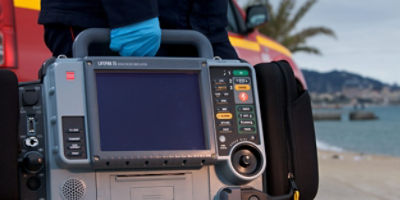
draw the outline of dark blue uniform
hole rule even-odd
[[[98,27],[108,27],[113,28],[120,27],[138,22],[158,16],[159,16],[161,28],[166,29],[191,29],[201,32],[207,36],[212,43],[215,55],[227,59],[238,59],[237,54],[229,42],[227,33],[225,29],[227,25],[227,0],[140,0],[67,0],[41,0],[42,8],[39,18],[39,23],[45,25],[45,42],[55,55],[64,54],[70,55],[70,51],[73,38],[78,33],[85,28]]]

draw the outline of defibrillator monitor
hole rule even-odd
[[[60,165],[75,168],[108,169],[179,168],[193,168],[216,163],[220,160],[229,160],[236,151],[240,151],[244,143],[249,152],[263,161],[253,167],[259,171],[265,164],[258,110],[253,69],[247,64],[236,62],[217,61],[204,59],[188,59],[170,58],[160,59],[142,58],[88,57],[80,61],[73,59],[61,59],[48,68],[44,84],[48,91],[47,99],[49,116],[51,121],[49,129],[56,131],[55,144],[58,148],[58,160]]]
[[[254,69],[249,64],[231,60],[217,60],[202,58],[144,58],[122,57],[86,57],[77,59],[59,58],[46,66],[42,86],[43,102],[46,140],[48,189],[54,199],[58,196],[57,187],[70,188],[69,181],[71,177],[84,185],[96,185],[92,192],[89,187],[86,194],[105,196],[114,194],[123,199],[133,193],[142,195],[143,184],[151,191],[158,191],[163,198],[175,195],[176,199],[208,199],[207,195],[215,196],[223,186],[247,184],[255,188],[261,189],[261,174],[265,171],[266,161]],[[173,189],[164,188],[165,184]],[[161,186],[154,188],[157,183]],[[181,191],[176,194],[172,191]]]
[[[213,58],[211,45],[204,35],[191,31],[163,31],[163,41],[184,44],[195,41],[200,57],[119,57],[87,56],[90,43],[94,41],[107,41],[109,31],[104,29],[92,29],[82,32],[73,45],[74,58],[61,57],[48,60],[42,67],[39,81],[23,84],[19,88],[21,99],[20,105],[21,125],[20,138],[24,138],[23,152],[24,171],[20,173],[23,197],[67,200],[78,199],[173,199],[177,200],[236,199],[244,195],[253,196],[259,193],[263,188],[262,175],[267,167],[255,72],[252,66],[237,60],[224,60]]]

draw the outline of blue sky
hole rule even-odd
[[[296,62],[301,68],[314,69],[322,72],[329,71],[336,69],[358,73],[364,76],[371,77],[390,84],[396,83],[400,85],[400,0],[319,0],[311,9],[298,25],[295,31],[300,31],[303,27],[320,26],[326,26],[332,28],[336,33],[337,39],[324,36],[318,36],[309,40],[307,44],[320,48],[323,54],[322,56],[318,56],[310,54],[298,53],[294,54],[294,58]],[[268,0],[274,5],[278,5],[281,0]],[[306,0],[296,0],[296,5],[301,5]],[[243,2],[247,0],[242,0],[238,2]]]

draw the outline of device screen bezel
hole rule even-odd
[[[177,159],[184,159],[186,163],[193,159],[201,159],[202,161],[199,166],[205,163],[214,163],[216,150],[215,145],[215,138],[214,119],[212,111],[211,85],[209,75],[209,69],[201,66],[205,61],[202,59],[189,59],[167,58],[162,59],[140,58],[119,58],[95,57],[91,58],[89,57],[84,60],[85,70],[85,82],[87,94],[87,108],[88,128],[90,151],[90,158],[93,168],[114,168],[117,166],[122,166],[123,163],[138,163],[149,160],[153,163],[165,163],[165,161]],[[97,95],[96,74],[96,70],[109,70],[121,72],[154,72],[158,73],[179,72],[193,72],[198,74],[199,82],[202,114],[205,146],[205,150],[201,150],[147,151],[102,151],[101,146]]]

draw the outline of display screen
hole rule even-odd
[[[206,148],[203,124],[199,82],[199,74],[196,72],[179,72],[175,73],[167,72],[163,73],[143,72],[123,72],[101,71],[95,71],[96,75],[101,151],[152,151],[175,150],[205,150]]]

